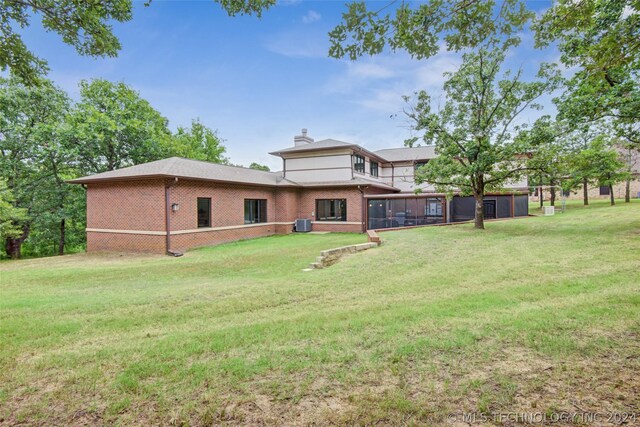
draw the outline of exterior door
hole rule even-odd
[[[484,200],[483,203],[484,218],[487,219],[495,219],[496,217],[496,201],[494,200]]]

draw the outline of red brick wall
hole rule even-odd
[[[124,234],[114,233],[91,232],[87,231],[87,252],[102,252],[106,251],[117,252],[130,252],[165,253],[165,235],[159,235]]]
[[[233,185],[201,181],[192,181],[180,180],[177,184],[171,187],[171,203],[178,203],[180,207],[179,212],[171,212],[171,230],[188,230],[197,229],[197,197],[211,198],[212,227],[220,227],[244,225],[244,199],[267,199],[267,222],[276,222],[276,206],[275,189],[266,187],[256,187]]]
[[[178,203],[180,207],[177,212],[171,212],[171,249],[183,251],[190,248],[281,233],[292,232],[292,222],[297,218],[308,218],[314,220],[313,231],[362,232],[362,195],[357,188],[298,189],[251,186],[188,180],[180,180],[170,187],[170,203]],[[95,229],[165,233],[165,181],[161,180],[138,181],[98,184],[89,184],[87,191],[87,228]],[[165,253],[165,235],[152,235],[141,233],[111,233],[87,231],[88,251],[133,251]],[[316,199],[343,199],[347,199],[347,223],[315,221]],[[244,199],[267,199],[267,224],[245,226],[244,221]],[[197,229],[197,197],[211,197],[212,223],[213,230]],[[187,230],[192,230],[187,233],[179,233]],[[374,189],[369,192],[380,192]]]
[[[304,189],[301,194],[299,208],[299,218],[305,218],[313,220],[312,231],[319,231],[346,232],[362,232],[362,193],[356,188],[335,188],[313,189]],[[337,221],[315,221],[316,199],[346,199],[347,219],[346,223]],[[357,224],[349,224],[349,223],[357,222]]]
[[[87,228],[131,230],[160,231],[165,231],[164,194],[164,184],[162,180],[145,180],[113,183],[91,184],[87,185]]]

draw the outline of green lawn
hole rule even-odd
[[[62,257],[0,263],[0,424],[224,424],[437,424],[453,412],[544,412],[567,411],[640,412],[640,202],[612,207],[597,201],[586,209],[572,202],[566,214],[487,223],[485,232],[476,232],[468,225],[423,228],[381,233],[383,246],[344,258],[329,269],[301,272],[323,249],[366,241],[363,235],[340,234],[276,236],[192,251],[182,257],[78,254]]]

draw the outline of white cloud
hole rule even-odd
[[[317,12],[313,10],[309,10],[306,15],[305,14],[302,18],[302,22],[305,24],[310,24],[317,21],[321,20],[321,15]]]
[[[328,44],[326,38],[319,37],[315,34],[308,31],[290,30],[273,35],[264,43],[264,47],[269,51],[286,57],[305,58],[327,58]]]
[[[345,96],[348,102],[377,113],[384,113],[388,116],[402,111],[407,105],[403,99],[403,95],[410,95],[419,90],[426,90],[436,99],[446,78],[442,75],[448,71],[455,71],[461,63],[461,56],[455,53],[443,52],[427,60],[414,60],[409,55],[400,53],[380,55],[372,58],[362,58],[355,62],[345,62],[344,72],[329,79],[324,89],[329,94],[336,96]]]

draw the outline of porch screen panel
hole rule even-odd
[[[443,204],[444,200],[443,198],[434,198],[436,197],[426,199],[425,215],[426,219],[426,224],[431,224],[440,223],[444,222],[444,208]]]
[[[368,229],[387,228],[386,220],[387,216],[387,200],[383,199],[370,199],[367,204],[368,214]]]
[[[416,214],[416,225],[424,225],[428,224],[427,215],[427,198],[415,198]]]
[[[417,198],[407,198],[406,201],[406,221],[405,226],[413,226],[417,225],[417,218],[419,213],[418,210]]]
[[[516,195],[515,198],[515,216],[527,216],[528,214],[528,196],[526,195]]]
[[[497,202],[497,218],[504,218],[511,217],[511,205],[512,199],[511,195],[505,196],[496,196]]]
[[[401,227],[405,226],[406,218],[406,199],[390,199],[391,220],[392,224],[391,227]]]
[[[451,220],[454,222],[465,221],[474,219],[475,215],[475,201],[473,197],[465,197],[455,196],[451,202]]]

